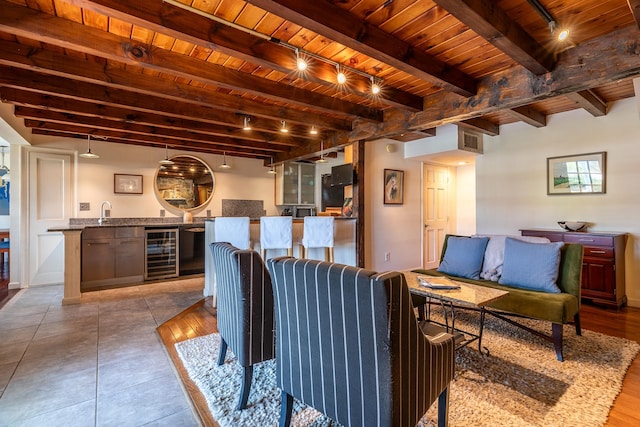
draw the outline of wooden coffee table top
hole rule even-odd
[[[474,306],[481,307],[491,302],[508,295],[508,291],[470,284],[453,280],[454,283],[460,286],[460,289],[450,290],[445,290],[433,289],[420,285],[418,281],[418,276],[431,277],[437,276],[430,276],[409,271],[402,271],[407,280],[408,287],[410,292],[419,295],[437,298],[446,301],[467,303]]]

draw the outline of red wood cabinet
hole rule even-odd
[[[600,233],[578,232],[532,229],[521,230],[522,236],[534,236],[545,237],[553,242],[560,241],[571,243],[578,243],[584,245],[584,255],[582,271],[582,281],[581,296],[586,299],[590,299],[596,302],[620,307],[626,303],[625,286],[625,248],[627,237],[627,233]]]

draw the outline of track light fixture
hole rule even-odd
[[[318,133],[318,131],[313,124],[309,132],[312,135],[317,135]]]
[[[371,91],[373,95],[377,95],[381,92],[381,88],[380,85],[372,75],[371,77]]]
[[[284,133],[288,133],[289,131],[286,126],[286,121],[282,119],[281,124],[280,132]]]
[[[251,125],[250,124],[251,119],[249,116],[245,116],[243,120],[243,130],[248,131],[252,129]]]
[[[528,2],[545,21],[547,24],[552,35],[555,36],[558,41],[563,42],[568,38],[569,34],[569,29],[567,28],[558,27],[557,22],[548,10],[541,4],[539,0],[527,0]]]
[[[168,158],[168,147],[169,146],[165,145],[165,158],[160,161],[160,165],[164,165],[165,166],[174,164],[174,162]]]
[[[304,71],[307,69],[308,65],[307,61],[301,56],[298,48],[295,49],[296,59],[296,65],[298,70],[300,71]]]
[[[96,159],[100,157],[100,156],[96,154],[91,151],[91,145],[90,143],[91,139],[90,135],[87,135],[88,140],[87,145],[87,152],[80,154],[79,156],[83,158]]]
[[[342,84],[346,83],[347,79],[346,76],[343,71],[342,72],[339,64],[336,65],[337,72],[336,79],[338,84]]]
[[[220,168],[225,169],[227,169],[231,167],[231,166],[227,164],[226,159],[226,152],[223,152],[223,164],[220,165]]]

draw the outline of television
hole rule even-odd
[[[337,166],[333,166],[331,170],[331,185],[333,186],[340,185],[344,186],[353,184],[353,166],[350,162],[342,165]]]

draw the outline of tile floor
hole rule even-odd
[[[195,426],[199,425],[171,363],[156,333],[156,327],[176,315],[202,298],[203,277],[184,280],[85,293],[79,305],[61,306],[62,286],[39,287],[22,290],[0,309],[0,426]]]

